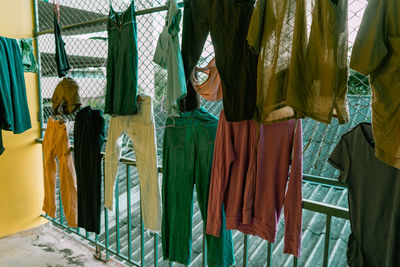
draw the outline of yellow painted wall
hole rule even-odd
[[[42,213],[41,209],[44,195],[43,190],[42,151],[41,145],[35,143],[35,139],[39,137],[40,131],[40,126],[37,120],[37,114],[39,105],[37,81],[37,75],[32,73],[25,73],[25,78],[28,102],[32,125],[31,129],[22,134],[15,135],[7,131],[3,131],[3,139],[6,150],[0,157],[0,237],[34,227],[46,221],[38,216]],[[33,37],[34,21],[33,4],[31,0],[0,0],[0,36],[11,38],[20,38]]]

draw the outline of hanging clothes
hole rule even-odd
[[[43,205],[43,209],[50,217],[55,218],[56,210],[56,186],[57,166],[56,159],[57,157],[59,167],[60,187],[60,191],[64,213],[69,227],[77,227],[77,189],[76,174],[69,140],[66,125],[65,123],[49,118],[43,142],[44,193],[45,192]]]
[[[256,97],[257,90],[256,85],[257,63],[257,56],[252,54],[246,42],[246,37],[254,5],[254,0],[222,0],[218,1],[208,0],[186,0],[184,8],[182,44],[182,54],[186,77],[187,81],[193,69],[196,65],[201,55],[209,32],[214,46],[216,65],[220,75],[223,92],[223,104],[226,115],[227,121],[238,121],[252,119],[255,111]],[[188,96],[190,91],[194,91],[192,84],[188,82]],[[188,106],[195,106],[195,103],[187,103]]]
[[[183,99],[186,95],[187,90],[186,87],[186,83],[182,57],[179,45],[179,36],[181,17],[182,16],[181,11],[178,6],[176,0],[168,0],[167,2],[168,10],[164,27],[162,32],[159,37],[153,60],[157,64],[166,69],[168,74],[167,81],[167,87],[165,107],[169,115],[174,116],[178,115],[180,112],[179,100]]]
[[[193,209],[193,190],[195,185],[199,206],[205,229],[207,221],[207,211],[210,179],[215,137],[218,120],[202,108],[189,112],[183,112],[180,117],[167,117],[163,146],[163,176],[162,191],[163,207],[162,234],[163,256],[165,260],[175,261],[189,266],[191,257],[191,240]],[[224,220],[222,220],[222,226],[219,232],[219,238],[206,234],[207,260],[207,266],[223,267],[235,264],[231,231],[225,230]],[[224,219],[224,212],[220,210],[222,215]]]
[[[138,62],[137,39],[137,28],[134,1],[132,0],[130,6],[123,12],[114,12],[110,1],[110,8],[107,25],[108,39],[107,79],[106,93],[105,98],[105,114],[116,115],[128,115],[137,114],[136,99],[138,75]]]
[[[62,114],[67,115],[71,114],[78,110],[81,106],[81,102],[79,94],[79,86],[76,81],[72,78],[68,77],[64,77],[58,84],[55,89],[51,100],[54,114],[58,115]]]
[[[28,106],[23,68],[20,49],[17,40],[3,37],[0,37],[0,131],[3,130],[12,131],[16,134],[22,133],[31,128],[31,121]],[[4,151],[4,148],[1,144],[0,150]],[[2,139],[0,133],[0,143],[2,144]]]
[[[127,134],[132,142],[135,153],[137,168],[140,180],[140,195],[142,212],[144,225],[147,229],[158,232],[161,230],[161,197],[158,176],[155,133],[152,102],[149,96],[142,95],[142,101],[137,103],[138,107],[138,115],[120,116],[112,117],[109,125],[108,134],[105,157],[105,207],[111,210],[113,209],[114,190],[114,186],[117,175],[118,165],[121,152],[121,144],[122,134]]]
[[[59,78],[66,76],[68,72],[71,68],[70,64],[68,60],[67,54],[65,50],[65,43],[62,38],[60,25],[59,24],[59,6],[54,4],[54,24],[55,46],[55,59],[57,67],[57,70]],[[58,14],[55,13],[57,12]]]
[[[312,21],[310,34],[308,42],[307,29],[306,0],[258,0],[251,21],[247,37],[249,45],[253,51],[259,55],[257,74],[257,110],[255,118],[262,123],[271,123],[294,118],[309,117],[324,123],[330,123],[333,116],[338,118],[339,124],[347,123],[349,119],[346,96],[347,86],[347,54],[348,50],[347,29],[347,0],[334,1],[330,0],[318,1],[312,1]]]
[[[387,0],[383,1],[375,0],[370,0],[364,14],[352,51],[350,66],[353,69],[365,75],[370,75],[370,82],[372,89],[372,128],[376,142],[375,151],[377,158],[390,165],[400,169],[400,62],[400,25],[399,21],[400,13],[400,3],[396,0]]]
[[[94,110],[87,106],[79,111],[75,117],[74,134],[74,159],[76,171],[77,181],[78,207],[78,227],[84,228],[88,231],[94,232],[100,234],[101,216],[101,183],[102,175],[101,160],[102,156],[101,153],[105,137],[105,122],[101,110]]]
[[[190,76],[190,80],[194,89],[205,99],[208,101],[219,101],[222,97],[222,87],[220,78],[215,61],[214,57],[205,68],[201,68],[195,67],[192,72]],[[201,84],[199,82],[196,75],[196,72],[201,72],[208,75],[207,79]]]
[[[36,60],[34,55],[34,51],[33,44],[32,45],[33,39],[31,38],[22,38],[18,40],[18,43],[21,51],[22,59],[22,63],[24,67],[24,72],[32,72],[36,73],[37,71],[37,65]]]
[[[385,267],[400,266],[400,230],[399,226],[400,216],[400,170],[386,164],[376,158],[375,153],[376,144],[375,142],[370,123],[361,123],[341,137],[340,141],[332,152],[328,160],[331,165],[340,171],[339,181],[348,184],[348,195],[351,230],[347,246],[347,262],[350,267],[376,266]]]
[[[283,205],[284,205],[285,228],[284,253],[289,253],[300,258],[302,219],[302,134],[301,120],[290,120],[273,124],[264,124],[260,125],[256,122],[251,120],[239,122],[226,122],[224,111],[221,111],[217,134],[211,178],[210,193],[208,208],[207,233],[217,236],[221,228],[221,211],[225,206],[226,216],[226,228],[239,230],[244,233],[258,236],[273,243],[275,242],[276,232]]]

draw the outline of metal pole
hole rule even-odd
[[[267,255],[267,267],[271,267],[272,255],[272,246],[271,242],[268,242]]]
[[[331,221],[331,215],[327,215],[326,220],[326,229],[325,240],[324,251],[324,255],[323,266],[326,267],[328,266],[329,252],[330,235]]]
[[[158,267],[158,235],[156,232],[154,235],[154,266],[157,267]]]
[[[128,226],[128,258],[130,262],[132,258],[131,235],[131,190],[130,186],[131,182],[130,181],[130,170],[129,165],[126,165],[126,174],[127,180],[126,178],[127,188],[127,208]]]
[[[61,27],[61,30],[64,31],[71,29],[89,26],[94,24],[105,23],[106,23],[108,19],[106,16],[105,18],[97,19],[80,23],[72,24]],[[158,7],[142,10],[135,12],[136,16],[146,15],[149,14],[168,10],[168,7],[164,6],[159,6],[161,7]],[[54,32],[54,29],[51,29],[43,31],[37,32],[35,36],[37,36],[46,34],[50,34]],[[184,6],[183,2],[178,4],[179,8]]]
[[[43,127],[43,112],[41,90],[41,64],[39,48],[39,38],[36,38],[35,40],[34,38],[35,51],[37,63],[37,72],[38,96],[38,101],[39,107],[38,105],[39,110],[37,114],[37,120],[39,121],[40,127],[40,138],[43,138],[43,131],[41,130]],[[33,0],[34,14],[34,21],[35,21],[34,25],[34,29],[33,36],[37,37],[38,29],[38,16],[37,12],[38,12],[37,4],[37,0]]]
[[[246,234],[244,234],[244,242],[243,259],[243,267],[247,267],[248,259],[248,235]]]
[[[116,250],[119,255],[120,251],[120,235],[119,216],[119,182],[118,175],[116,179],[115,183],[116,182],[114,195],[116,204],[116,212],[115,210],[116,218]]]

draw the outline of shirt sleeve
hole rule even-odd
[[[351,163],[349,153],[349,149],[347,141],[346,141],[343,136],[332,152],[328,160],[329,163],[334,167],[340,171],[340,174],[338,180],[341,182],[347,182],[347,180],[349,175]]]
[[[222,219],[222,213],[223,203],[229,179],[230,169],[235,157],[233,144],[231,136],[226,136],[221,129],[222,127],[226,127],[226,122],[221,123],[221,117],[218,126],[217,134],[214,151],[214,157],[212,167],[209,197],[207,216],[207,222],[206,233],[220,238]]]
[[[365,75],[371,74],[380,64],[388,52],[386,44],[386,37],[387,33],[386,26],[386,19],[387,1],[377,0],[370,0],[363,16],[362,22],[353,47],[350,63],[350,68],[351,68]]]
[[[178,34],[180,30],[180,22],[182,17],[182,13],[177,4],[175,0],[171,0],[171,6],[169,12],[170,12],[168,20],[168,33],[173,36],[179,35]]]
[[[161,34],[158,40],[155,52],[153,58],[153,62],[157,64],[163,68],[166,69],[167,67],[164,50],[165,50],[163,46],[165,45],[162,40],[162,37]]]
[[[293,156],[291,164],[291,169],[287,191],[285,198],[284,205],[285,230],[284,247],[284,253],[288,253],[293,255],[296,257],[300,257],[302,233],[302,182],[303,180],[302,175],[303,169],[302,146],[302,127],[301,120],[297,120],[296,127],[294,133],[293,152]]]
[[[257,0],[256,5],[252,15],[248,31],[247,38],[248,44],[250,48],[253,53],[258,54],[260,51],[261,43],[262,41],[264,20],[266,0]]]

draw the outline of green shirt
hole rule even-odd
[[[312,18],[310,34],[307,34],[306,0],[258,0],[252,16],[247,38],[250,48],[259,55],[257,74],[257,112],[256,119],[264,123],[271,123],[294,118],[309,117],[324,123],[330,123],[333,116],[337,117],[340,123],[347,123],[349,119],[346,95],[348,70],[347,57],[348,47],[347,24],[347,0],[331,1],[333,0],[315,1],[312,10]]]
[[[166,3],[169,7],[166,19],[166,23],[161,34],[160,34],[154,56],[154,62],[162,67],[167,69],[168,73],[167,84],[166,101],[165,103],[168,114],[172,116],[180,114],[179,104],[179,100],[183,99],[186,95],[187,90],[184,70],[178,35],[180,29],[179,25],[182,17],[181,11],[178,6],[176,0],[171,0]]]

